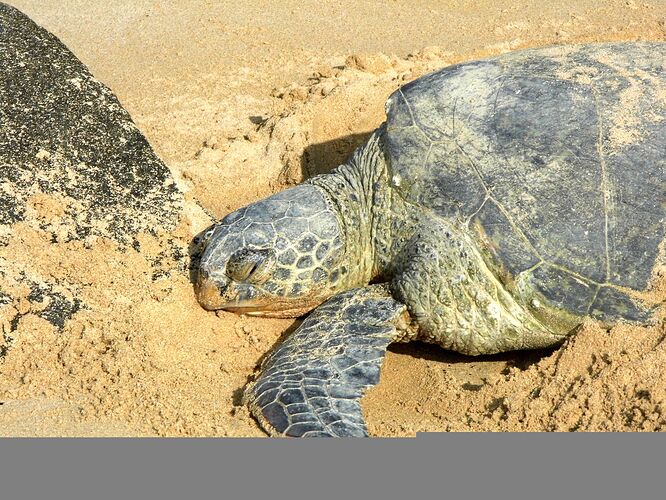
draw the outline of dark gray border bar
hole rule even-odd
[[[0,441],[0,498],[9,500],[22,499],[196,499],[372,499],[513,499],[661,499],[665,496],[664,477],[666,473],[666,437],[662,434],[421,434],[415,439],[325,440],[183,439],[78,439],[7,439]]]

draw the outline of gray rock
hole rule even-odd
[[[138,244],[133,237],[139,232],[155,233],[174,229],[181,211],[182,197],[168,169],[155,153],[111,91],[93,77],[86,67],[54,36],[12,7],[0,3],[0,211],[0,247],[7,245],[18,223],[48,234],[53,244],[78,240],[93,241],[96,236],[112,240],[120,247]],[[77,296],[76,290],[64,283],[55,283],[0,257],[0,309],[15,307],[15,298],[2,287],[10,281],[25,283],[31,290],[27,301],[43,304],[48,297],[48,306],[35,309],[39,315],[61,329],[69,318],[85,305]],[[30,210],[30,200],[40,196],[56,200],[63,212],[54,217],[38,218]],[[6,351],[19,319],[18,313],[3,330],[4,340],[0,337],[0,355]]]

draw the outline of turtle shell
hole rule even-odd
[[[448,218],[455,218],[475,231],[502,278],[520,294],[529,289],[553,306],[579,316],[589,315],[612,323],[620,319],[643,321],[649,317],[649,309],[636,292],[645,291],[662,256],[666,206],[666,43],[637,42],[548,47],[510,53],[493,58],[451,66],[407,84],[389,97],[384,145],[393,188],[401,191],[401,196]]]

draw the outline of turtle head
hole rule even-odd
[[[205,233],[196,286],[197,299],[208,310],[223,309],[246,314],[280,317],[293,317],[306,313],[334,294],[349,287],[345,278],[349,267],[346,261],[344,236],[337,213],[319,187],[303,184],[279,193],[229,214]]]

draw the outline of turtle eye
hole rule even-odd
[[[247,282],[255,284],[260,284],[266,281],[270,275],[275,263],[275,255],[272,249],[241,249],[231,255],[227,263],[225,272],[228,277],[237,282]]]

